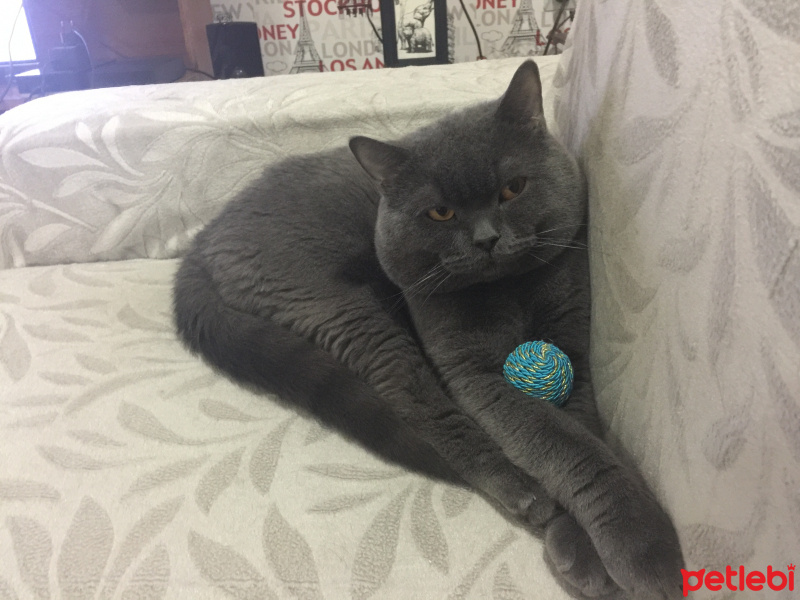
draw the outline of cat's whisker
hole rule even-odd
[[[541,236],[537,236],[537,239],[544,241],[557,242],[567,243],[584,244],[580,239],[573,237],[563,237]]]
[[[576,224],[574,223],[572,224],[556,227],[542,231],[536,232],[539,236],[545,234],[564,229],[572,229],[578,226],[587,226],[587,223],[580,223]]]
[[[420,287],[423,286],[425,281],[432,277],[436,273],[430,271],[400,292],[404,297],[413,296]]]
[[[398,292],[397,293],[386,296],[379,297],[378,300],[382,302],[390,300],[394,298],[401,297],[404,295],[403,291],[402,290]]]
[[[422,288],[423,288],[426,282],[433,278],[434,279],[438,277],[445,269],[441,264],[437,264],[423,276],[405,290],[404,291],[404,296],[413,295]]]
[[[435,293],[437,289],[449,279],[453,275],[449,271],[444,277],[428,294],[423,301],[422,304],[423,308],[429,298]]]
[[[390,314],[394,314],[405,302],[407,298],[415,296],[420,293],[423,293],[426,288],[428,283],[435,283],[439,276],[446,271],[443,265],[437,264],[416,281],[398,294],[393,295],[387,298],[387,300],[398,296],[397,300],[387,309]]]
[[[545,264],[552,267],[553,265],[549,262],[541,258],[535,254],[534,254],[532,250],[527,252],[527,254]]]
[[[402,290],[397,293],[384,297],[378,298],[379,302],[385,302],[394,299],[394,302],[386,309],[389,314],[396,314],[397,309],[401,307],[405,302],[406,297]]]
[[[545,241],[539,241],[534,247],[548,246],[568,249],[585,250],[589,247],[585,245],[579,245],[571,243],[561,243]]]
[[[405,296],[401,293],[399,298],[387,309],[387,312],[392,315],[396,314],[399,308],[405,304]]]
[[[451,277],[452,273],[443,269],[442,271],[438,273],[436,278],[431,282],[430,290],[426,296],[425,300],[431,296],[442,284],[445,281],[450,277]]]

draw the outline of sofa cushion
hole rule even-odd
[[[171,282],[177,260],[142,260],[0,270],[0,521],[6,525],[0,536],[0,590],[7,597],[99,597],[197,599],[226,597],[262,599],[280,597],[321,598],[566,598],[543,564],[541,543],[474,493],[417,476],[379,460],[338,435],[268,398],[238,387],[185,351],[174,335],[170,311]]]

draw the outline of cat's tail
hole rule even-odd
[[[462,484],[461,480],[429,445],[418,437],[407,424],[403,422],[379,394],[329,354],[309,341],[270,320],[233,309],[225,305],[216,293],[209,276],[193,255],[189,254],[183,261],[176,275],[174,290],[174,316],[179,335],[192,352],[201,354],[209,363],[237,381],[271,393],[313,415],[389,461],[441,480]]]

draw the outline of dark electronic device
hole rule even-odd
[[[42,77],[39,83],[39,92],[44,93],[50,93],[62,91],[87,89],[91,87],[91,74],[92,66],[86,41],[76,29],[71,21],[67,22],[61,21],[61,45],[52,48],[49,53],[49,62],[42,70]]]
[[[241,78],[264,76],[263,66],[257,26],[255,22],[221,22],[207,25],[206,28],[215,79]]]

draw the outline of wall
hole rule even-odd
[[[357,70],[383,67],[382,46],[365,17],[339,17],[334,0],[212,0],[211,5],[216,15],[224,15],[236,21],[254,21],[258,24],[265,74],[271,75],[310,70]],[[553,0],[464,0],[465,7],[475,25],[486,58],[542,54],[546,43],[546,34],[550,31],[558,3]],[[459,0],[448,0],[451,40],[451,58],[456,62],[473,61],[478,55],[478,47]],[[395,11],[398,16],[404,7],[408,13],[418,0],[397,0]],[[380,30],[379,1],[372,0],[375,11],[372,17],[373,24]],[[302,42],[298,52],[298,42],[302,40],[305,28],[311,43]],[[516,21],[520,32],[512,35]],[[434,30],[432,22],[425,27]]]
[[[40,59],[46,60],[52,47],[60,44],[61,21],[72,21],[75,27],[86,39],[94,65],[125,57],[149,57],[161,55],[182,56],[187,66],[194,68],[211,68],[207,60],[198,59],[196,51],[187,52],[184,28],[191,33],[194,29],[192,19],[204,21],[203,25],[211,20],[211,12],[207,1],[183,0],[24,0],[32,35],[36,43]],[[178,4],[192,4],[191,12]],[[184,13],[182,22],[181,7]]]
[[[26,0],[26,8],[40,55],[46,57],[50,48],[59,43],[60,22],[71,20],[86,39],[95,65],[122,57],[141,57],[161,55],[180,55],[189,67],[210,71],[204,25],[212,20],[212,14],[225,15],[236,21],[255,21],[258,25],[265,73],[270,75],[310,70],[351,70],[384,67],[382,46],[366,17],[339,17],[335,0],[205,0]],[[450,36],[450,56],[456,62],[472,61],[478,57],[478,48],[465,14],[465,7],[476,27],[483,54],[487,58],[542,54],[546,43],[546,33],[550,31],[558,4],[555,0],[464,0],[464,8],[458,0],[447,0]],[[413,6],[426,0],[396,0],[395,14],[413,13]],[[372,0],[375,11],[371,21],[380,30],[379,0]],[[310,43],[299,44],[302,56],[298,59],[298,45],[305,27]],[[424,25],[432,31],[433,22]],[[519,32],[514,34],[515,22]]]

